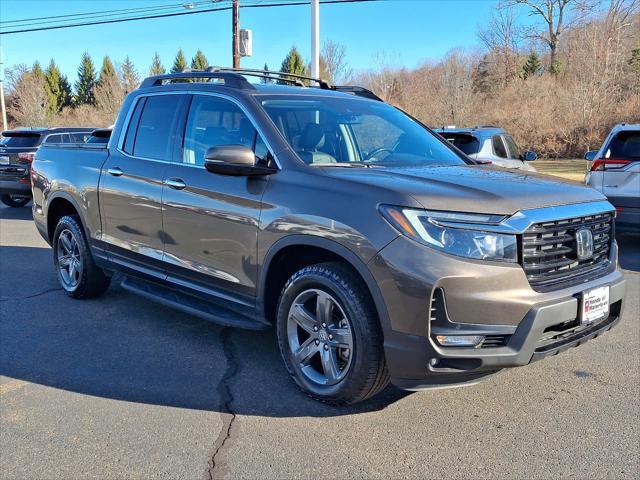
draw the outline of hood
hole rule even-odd
[[[446,166],[399,168],[346,168],[332,167],[323,169],[328,175],[397,192],[412,197],[426,209],[436,210],[509,215],[521,210],[578,203],[606,200],[604,196],[590,187],[566,180],[521,170],[507,170],[496,167],[466,166]]]

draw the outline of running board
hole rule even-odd
[[[254,330],[262,330],[270,327],[269,323],[237,312],[211,301],[203,300],[187,293],[182,292],[154,282],[132,277],[125,277],[121,284],[122,288],[126,290],[151,300],[206,320],[225,326]]]

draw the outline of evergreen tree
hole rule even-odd
[[[523,79],[527,79],[533,76],[539,75],[542,70],[542,64],[538,56],[535,52],[531,52],[528,56],[523,66],[521,75]]]
[[[114,65],[109,56],[104,56],[102,65],[98,79],[98,84],[103,84],[108,81],[112,78],[117,77],[117,73]]]
[[[172,67],[171,69],[171,73],[179,73],[184,71],[187,67],[187,62],[183,52],[181,48],[180,48],[177,53]]]
[[[129,56],[127,56],[121,66],[122,84],[126,94],[136,89],[140,82],[139,76],[135,67]]]
[[[304,75],[306,70],[302,57],[295,46],[292,47],[282,63],[280,71],[282,73],[289,73],[299,75]],[[286,83],[281,81],[278,83]]]
[[[31,70],[32,74],[37,78],[40,79],[44,78],[44,72],[41,66],[39,61],[35,61]]]
[[[78,78],[75,84],[76,95],[75,100],[76,105],[88,104],[93,105],[95,102],[94,89],[96,85],[96,74],[93,62],[88,52],[85,52],[82,57],[80,65],[78,69]]]
[[[72,97],[71,87],[66,77],[60,71],[52,58],[45,72],[45,77],[49,99],[50,108],[52,112],[60,112],[65,107],[71,105]]]
[[[479,61],[477,67],[473,70],[472,78],[473,92],[477,94],[483,94],[488,93],[491,89],[491,83],[490,62],[486,55]]]
[[[192,58],[191,65],[191,70],[205,70],[209,66],[208,61],[206,57],[200,49],[198,49],[195,56]]]
[[[161,75],[165,73],[165,69],[161,62],[160,55],[156,52],[154,55],[151,66],[149,70],[149,75],[152,76]]]
[[[273,81],[271,79],[267,78],[261,78],[260,81],[260,83],[265,84],[271,84]],[[263,69],[263,70],[268,71],[269,69],[267,63],[265,63]]]

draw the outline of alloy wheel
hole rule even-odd
[[[59,235],[57,245],[57,259],[59,272],[64,288],[71,291],[77,287],[82,277],[83,266],[78,242],[72,232],[68,229],[64,229]]]
[[[310,380],[319,385],[327,386],[339,383],[348,373],[353,355],[354,342],[349,320],[337,300],[327,292],[316,289],[309,289],[300,293],[294,300],[289,310],[287,324],[287,338],[294,362],[299,365],[301,372]]]

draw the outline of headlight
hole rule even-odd
[[[498,215],[470,214],[466,213],[439,212],[395,207],[391,206],[381,206],[380,210],[384,217],[403,234],[421,243],[453,255],[474,259],[513,262],[517,262],[517,241],[515,235],[505,234],[460,228],[448,224],[452,223],[493,224],[499,223],[505,217]]]

